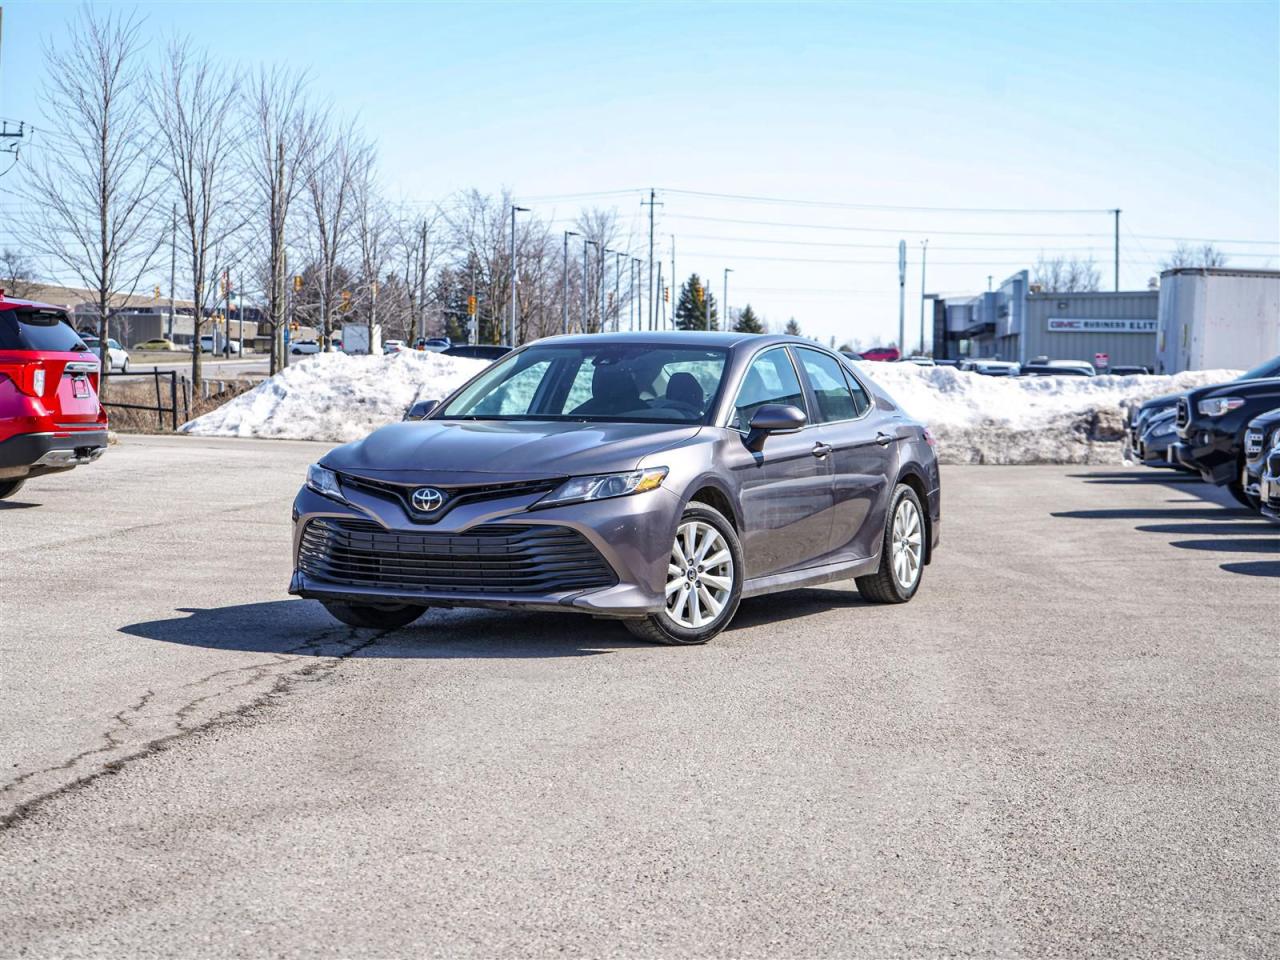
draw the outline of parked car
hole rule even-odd
[[[1241,482],[1247,497],[1254,506],[1258,506],[1261,498],[1260,485],[1266,459],[1270,451],[1280,440],[1280,406],[1255,417],[1247,423],[1244,438],[1244,451],[1245,463]]]
[[[1026,377],[1038,377],[1061,376],[1092,377],[1093,373],[1078,366],[1071,365],[1067,366],[1051,364],[1025,364],[1020,366],[1020,372],[1016,375]]]
[[[856,356],[863,361],[888,362],[897,361],[900,357],[900,353],[898,349],[894,347],[874,347]]]
[[[1259,485],[1259,496],[1260,512],[1270,520],[1280,523],[1280,430],[1275,433],[1275,441],[1265,457]]]
[[[899,362],[911,363],[923,367],[932,367],[936,365],[932,357],[914,355],[901,359]]]
[[[1118,376],[1147,375],[1151,374],[1151,369],[1145,366],[1139,365],[1118,365],[1110,367],[1106,372]]]
[[[1171,445],[1169,455],[1173,460],[1199,472],[1205,482],[1226,487],[1237,500],[1249,506],[1253,504],[1244,488],[1245,436],[1247,424],[1255,417],[1280,405],[1280,376],[1266,379],[1245,380],[1195,389],[1178,398],[1176,410],[1178,440]]]
[[[294,572],[289,592],[320,600],[337,619],[352,626],[391,629],[414,621],[429,605],[505,607],[574,611],[620,620],[645,640],[674,644],[704,643],[730,623],[741,597],[853,577],[863,599],[890,604],[912,599],[939,540],[940,483],[932,436],[871,382],[862,380],[835,354],[800,338],[725,333],[681,332],[563,337],[526,346],[487,368],[438,405],[425,400],[402,421],[332,451],[311,467],[294,504]]]
[[[390,339],[383,341],[382,347],[384,355],[391,355],[399,352],[406,347],[405,341],[397,339]]]
[[[1155,397],[1128,411],[1128,441],[1131,447],[1136,449],[1139,439],[1147,421],[1162,411],[1176,409],[1177,401],[1184,394],[1176,393]],[[1245,372],[1233,382],[1280,376],[1280,354]]]
[[[967,359],[960,362],[959,369],[978,374],[988,376],[1006,377],[1018,375],[1020,368],[1018,363],[1009,361],[978,359]]]
[[[958,360],[950,359],[934,359],[934,365],[938,366],[953,367],[953,368],[958,366],[959,362]]]
[[[425,338],[419,337],[414,344],[414,349],[419,350],[424,350],[430,352],[442,352],[448,349],[452,346],[452,342],[449,337],[429,338]]]
[[[1146,420],[1143,431],[1133,448],[1133,455],[1145,465],[1155,467],[1180,467],[1180,465],[1169,460],[1169,446],[1177,440],[1176,409],[1169,408]]]
[[[138,352],[147,351],[161,352],[176,351],[179,349],[173,341],[163,338],[155,338],[134,345],[133,350]]]
[[[241,348],[237,339],[228,340],[222,335],[205,334],[200,337],[200,349],[203,354],[239,354]]]
[[[130,365],[130,355],[115,339],[109,338],[107,355],[109,362],[109,372],[129,373]],[[80,338],[90,352],[99,357],[101,356],[100,341],[97,336],[81,334]]]
[[[100,363],[71,326],[63,309],[30,301],[8,298],[0,294],[0,500],[14,495],[29,478],[70,469],[97,459],[107,449],[107,416],[98,399]]]
[[[511,351],[511,347],[504,345],[480,344],[473,345],[459,344],[442,351],[442,355],[456,357],[495,360],[499,359]]]
[[[316,354],[320,352],[319,342],[312,340],[298,340],[291,343],[290,351],[293,355]]]

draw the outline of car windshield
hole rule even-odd
[[[601,344],[550,344],[532,347],[499,361],[463,391],[436,416],[441,419],[510,420],[564,420],[600,422],[704,423],[712,413],[728,355],[724,349],[649,343]]]
[[[1238,379],[1243,380],[1269,378],[1280,376],[1280,356],[1277,356],[1247,371]]]

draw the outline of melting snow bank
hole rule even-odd
[[[1224,370],[1188,372],[1171,376],[1130,376],[997,378],[944,367],[927,368],[905,363],[859,363],[858,369],[886,390],[911,416],[928,424],[938,440],[940,462],[964,464],[1119,463],[1122,457],[1126,409],[1155,397],[1232,379],[1239,371]]]
[[[180,431],[196,435],[318,440],[346,442],[362,438],[380,426],[402,419],[406,409],[417,399],[441,399],[487,366],[487,361],[449,357],[430,352],[405,351],[389,356],[351,356],[337,352],[290,359],[291,366],[213,411],[183,425]]]
[[[1153,397],[1231,379],[1236,371],[1202,371],[1169,376],[1113,377],[993,378],[945,367],[923,368],[912,364],[862,363],[858,368],[895,398],[912,416],[929,424],[938,439],[939,458],[945,463],[1027,464],[1036,463],[1120,463],[1125,409]],[[345,442],[363,437],[376,428],[399,419],[415,399],[441,399],[485,367],[486,361],[444,357],[435,353],[407,351],[391,356],[349,356],[338,353],[296,358],[287,369],[208,414],[183,425],[182,431],[197,435],[304,439]]]

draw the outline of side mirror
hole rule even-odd
[[[439,405],[439,401],[435,400],[420,400],[412,404],[405,414],[403,419],[406,421],[425,419]]]
[[[783,404],[764,404],[756,410],[749,423],[749,432],[745,440],[746,447],[754,452],[760,452],[768,436],[773,433],[790,432],[802,429],[807,422],[807,415],[796,406]]]

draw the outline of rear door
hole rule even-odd
[[[768,436],[760,453],[754,454],[743,444],[732,444],[726,462],[739,484],[742,509],[743,545],[749,579],[808,566],[826,553],[831,534],[833,498],[830,459],[814,449],[817,442],[811,428]],[[807,399],[790,355],[783,345],[765,350],[753,359],[738,390],[731,427],[745,436],[751,417],[762,404],[773,403],[794,405],[808,413]]]
[[[881,429],[880,418],[874,415],[869,394],[837,358],[819,350],[800,347],[794,349],[813,400],[814,413],[811,420],[816,439],[829,446],[833,477],[833,515],[829,548],[833,559],[867,558],[875,555],[883,530],[883,507],[891,477],[896,471],[896,446],[892,434]]]

